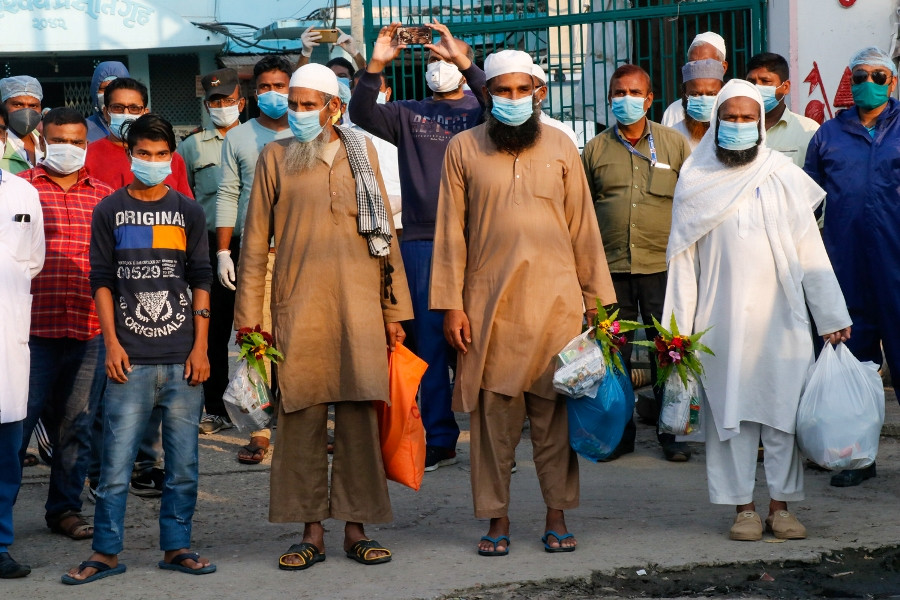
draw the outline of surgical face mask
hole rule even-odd
[[[514,126],[518,126],[526,122],[534,113],[534,98],[532,94],[515,100],[508,99],[504,97],[491,95],[493,105],[491,111],[492,115],[499,121],[507,125]]]
[[[616,120],[623,125],[630,125],[635,123],[642,119],[646,113],[644,106],[645,97],[638,97],[627,95],[613,98],[611,102],[611,109]]]
[[[727,150],[745,150],[751,148],[756,145],[759,140],[758,121],[746,122],[719,121],[719,126],[717,140],[720,147]]]
[[[337,77],[338,84],[339,83],[341,83],[345,85],[348,89],[351,87],[351,83],[349,78],[345,77]]]
[[[262,94],[258,96],[258,106],[263,113],[270,118],[275,119],[279,119],[285,114],[288,109],[288,98],[287,94],[271,91]]]
[[[377,101],[376,99],[377,104],[386,104],[387,98],[386,93],[384,92],[379,92],[378,94]]]
[[[35,129],[42,119],[42,115],[39,112],[29,108],[24,108],[9,113],[9,127],[17,134],[21,137],[28,135]]]
[[[299,111],[288,110],[288,123],[291,130],[297,140],[303,143],[309,142],[315,139],[322,131],[324,127],[319,121],[319,116],[324,107],[318,111]]]
[[[163,182],[171,173],[171,161],[147,161],[132,157],[131,170],[136,178],[149,187],[155,186]]]
[[[884,85],[879,85],[871,81],[866,81],[862,83],[852,85],[851,90],[855,105],[864,110],[871,110],[880,107],[888,101],[889,96],[888,92],[889,86],[886,82]]]
[[[716,99],[716,96],[710,96],[703,95],[699,96],[688,96],[686,111],[687,115],[696,121],[706,123],[711,121],[712,114]]]
[[[763,100],[765,113],[768,113],[775,109],[782,99],[777,98],[776,93],[777,89],[782,86],[770,86],[756,85],[757,88]]]
[[[126,113],[110,113],[110,130],[112,134],[120,139],[124,139],[125,135],[123,129],[126,124],[137,119],[138,115],[133,115]]]
[[[71,144],[65,143],[52,144],[47,143],[42,165],[47,168],[56,173],[63,175],[68,175],[80,170],[85,165],[86,149]]]
[[[443,61],[435,61],[427,65],[426,70],[426,81],[428,86],[433,92],[444,93],[454,91],[460,86],[463,76],[456,65]]]
[[[227,127],[233,124],[239,119],[240,111],[239,105],[235,105],[218,108],[214,107],[208,107],[210,118],[213,123],[216,127]]]
[[[97,101],[96,107],[97,106],[101,110],[104,106],[104,93],[99,93],[96,95]]]

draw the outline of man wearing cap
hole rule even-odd
[[[8,124],[8,135],[0,167],[15,174],[33,167],[43,156],[39,141],[40,137],[36,129],[41,120],[41,104],[43,96],[42,88],[38,80],[30,76],[22,75],[0,79],[0,100],[6,108],[9,116]]]
[[[723,86],[724,70],[720,61],[713,59],[705,59],[685,64],[682,68],[682,98],[681,103],[683,118],[670,126],[686,138],[692,149],[696,147],[709,128],[711,119],[712,108],[716,96]]]
[[[109,126],[103,114],[105,90],[109,83],[119,77],[130,77],[130,73],[123,63],[116,61],[105,61],[98,64],[92,77],[90,92],[91,99],[95,101],[94,108],[94,113],[87,118],[88,128],[88,142],[92,142],[107,136],[110,134]]]
[[[452,387],[449,372],[450,349],[443,335],[441,315],[428,310],[428,285],[430,280],[438,194],[443,158],[450,138],[481,123],[483,110],[477,98],[465,94],[463,88],[466,82],[479,94],[484,82],[484,73],[473,63],[474,53],[469,45],[454,38],[446,26],[435,22],[426,25],[441,35],[438,43],[423,46],[429,51],[425,77],[432,96],[423,100],[406,100],[380,105],[376,101],[383,71],[405,48],[397,39],[398,22],[381,28],[365,73],[359,80],[349,109],[351,120],[363,129],[398,146],[402,195],[404,200],[402,253],[407,267],[415,317],[410,335],[413,348],[429,365],[421,384],[421,412],[426,434],[426,472],[457,463],[456,447],[460,431],[451,408]]]
[[[759,440],[765,447],[764,467],[770,500],[765,527],[779,539],[803,539],[807,531],[786,505],[804,498],[802,459],[795,438],[796,416],[806,372],[815,359],[808,315],[812,315],[825,341],[836,344],[849,338],[851,320],[817,228],[813,211],[826,194],[786,157],[765,146],[764,103],[755,85],[743,80],[731,80],[719,93],[713,114],[714,124],[686,163],[676,188],[667,258],[670,271],[662,323],[674,316],[682,334],[708,330],[702,341],[716,354],[703,356],[704,369],[702,410],[706,443],[706,465],[710,502],[737,507],[729,537],[735,541],[760,541],[764,525],[753,504]]]
[[[363,523],[384,523],[392,520],[373,401],[389,400],[387,349],[392,350],[405,336],[399,322],[413,317],[403,266],[384,199],[386,195],[374,147],[364,136],[333,125],[332,119],[340,108],[337,78],[328,67],[309,63],[291,75],[288,99],[288,121],[293,138],[271,142],[260,154],[247,211],[238,274],[235,327],[249,327],[262,321],[271,236],[277,248],[272,277],[272,319],[275,344],[286,356],[279,372],[278,444],[273,455],[269,520],[276,523],[305,523],[302,541],[291,546],[278,560],[281,570],[304,570],[325,559],[323,520],[333,518],[345,521],[343,549],[348,557],[365,565],[389,562],[391,552],[365,535]],[[328,404],[334,404],[335,448],[329,489],[329,463],[326,447]]]
[[[530,421],[535,466],[547,510],[543,540],[548,553],[574,551],[577,542],[567,529],[563,512],[579,504],[578,462],[568,443],[567,406],[551,385],[558,352],[580,332],[586,306],[589,321],[595,315],[598,300],[605,305],[616,302],[588,186],[576,148],[561,130],[542,125],[529,54],[505,49],[488,56],[485,62],[487,84],[482,91],[488,108],[486,123],[451,139],[445,158],[438,205],[430,295],[430,309],[444,312],[444,331],[449,343],[458,350],[458,371],[453,393],[454,410],[471,413],[471,481],[476,518],[490,518],[489,530],[477,546],[480,555],[495,556],[508,554],[510,541],[509,503],[511,470],[526,415]]]
[[[200,80],[204,90],[204,106],[213,125],[191,135],[182,142],[177,151],[183,158],[187,169],[187,177],[195,198],[203,208],[206,218],[211,264],[216,263],[216,202],[221,173],[220,164],[225,136],[228,131],[240,125],[239,117],[243,110],[245,101],[242,97],[237,71],[226,67],[204,75]],[[222,398],[228,383],[229,362],[228,355],[231,340],[234,308],[234,291],[214,283],[210,292],[209,343],[207,353],[210,363],[210,376],[203,384],[204,389],[205,415],[198,426],[201,433],[212,434],[232,427]]]
[[[584,149],[582,159],[602,236],[606,258],[612,275],[621,318],[635,321],[640,314],[644,323],[652,323],[652,317],[661,318],[666,286],[665,252],[671,221],[672,197],[684,162],[691,153],[687,141],[674,130],[650,121],[645,115],[654,99],[649,75],[640,66],[625,64],[615,70],[609,84],[609,104],[617,123],[589,141]],[[656,433],[667,461],[687,461],[692,453],[686,444],[677,442],[672,434]],[[636,430],[633,420],[629,420],[620,443],[609,459],[633,452]],[[656,405],[654,417],[658,417],[662,399],[662,389],[654,385]],[[629,370],[632,347],[630,343],[623,348],[623,357]],[[654,360],[651,364],[651,379],[656,382],[656,365]]]
[[[727,71],[728,63],[726,59],[726,46],[725,41],[719,34],[709,31],[696,35],[688,50],[687,57],[688,62],[692,62],[710,59],[721,63],[723,72]],[[680,121],[684,120],[685,115],[682,98],[671,103],[665,111],[660,123],[669,127],[674,127]]]
[[[756,85],[764,101],[765,114],[766,140],[767,146],[784,154],[800,167],[804,166],[808,145],[820,125],[815,121],[802,115],[795,114],[787,108],[785,100],[791,89],[789,66],[785,58],[777,54],[765,52],[752,57],[748,63],[746,80]]]
[[[844,294],[854,323],[854,336],[847,346],[859,360],[883,364],[883,355],[892,373],[900,373],[900,327],[897,316],[900,311],[900,288],[895,279],[900,270],[900,242],[896,233],[900,227],[900,122],[900,104],[893,96],[897,82],[896,66],[889,55],[878,48],[868,47],[859,51],[850,61],[854,106],[825,122],[813,137],[808,149],[804,169],[827,193],[823,234],[825,245]],[[854,486],[876,475],[875,463],[862,470],[846,470],[832,477],[831,486]]]
[[[542,105],[549,94],[548,82],[548,78],[542,67],[535,63],[532,68],[532,74],[535,80],[536,89],[534,94],[540,101]],[[576,133],[570,126],[563,122],[551,117],[542,110],[540,115],[540,119],[542,123],[559,129],[565,133],[577,147],[578,142]]]

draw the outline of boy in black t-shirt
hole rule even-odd
[[[104,400],[104,438],[91,558],[61,577],[64,584],[81,584],[126,571],[117,556],[123,549],[124,516],[132,465],[152,410],[161,411],[166,464],[160,514],[160,545],[165,554],[158,567],[193,574],[207,574],[216,570],[208,560],[190,551],[191,522],[197,499],[198,451],[196,428],[202,409],[201,383],[208,378],[207,342],[209,294],[212,278],[203,210],[196,202],[161,183],[171,171],[171,160],[176,144],[171,124],[155,114],[144,115],[131,124],[125,136],[135,180],[107,197],[94,209],[90,250],[91,284],[106,348],[106,368],[109,379]]]

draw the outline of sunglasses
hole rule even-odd
[[[857,70],[852,72],[852,82],[857,85],[865,82],[870,78],[877,85],[885,85],[891,75],[883,71],[874,71],[870,73],[863,70]]]

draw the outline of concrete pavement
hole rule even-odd
[[[90,541],[75,542],[47,530],[43,518],[49,469],[42,466],[27,469],[15,512],[16,542],[11,549],[15,558],[32,566],[34,572],[26,579],[0,581],[0,599],[154,599],[297,598],[358,599],[437,598],[471,587],[557,578],[589,578],[592,572],[653,565],[670,567],[768,560],[814,560],[824,551],[855,547],[875,548],[900,543],[900,521],[896,518],[900,494],[900,409],[889,391],[887,421],[878,461],[878,477],[855,488],[838,489],[828,486],[829,474],[806,469],[807,500],[791,506],[810,531],[808,540],[777,542],[770,536],[760,543],[734,542],[726,538],[734,510],[708,503],[702,445],[689,463],[674,464],[664,461],[650,426],[638,425],[637,451],[612,463],[596,464],[581,460],[581,507],[566,514],[568,525],[580,541],[575,553],[546,554],[540,542],[544,512],[527,436],[517,451],[518,472],[512,476],[511,551],[507,558],[482,558],[474,550],[488,523],[472,518],[468,452],[468,422],[458,414],[464,430],[459,446],[460,463],[426,474],[422,490],[415,492],[391,483],[395,522],[385,526],[369,526],[367,533],[393,550],[393,562],[378,566],[362,566],[346,558],[341,550],[342,523],[327,522],[327,561],[303,572],[278,571],[277,557],[300,538],[302,525],[271,524],[267,521],[269,461],[255,468],[238,464],[234,455],[246,436],[233,430],[200,438],[201,467],[200,496],[194,522],[194,548],[218,564],[218,573],[200,577],[158,570],[158,500],[129,497],[125,549],[119,559],[128,565],[127,573],[80,587],[63,586],[58,579],[66,570],[90,556]],[[760,467],[756,499],[762,508],[768,500]],[[85,514],[93,515],[93,505],[85,501]]]

